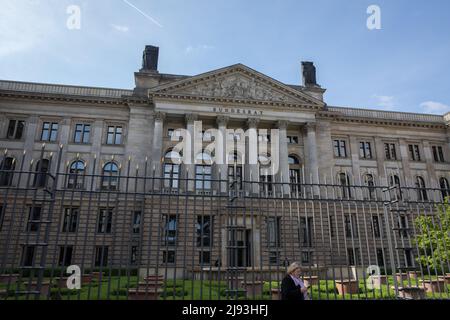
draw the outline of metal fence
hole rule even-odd
[[[158,175],[155,167],[146,161],[139,169],[129,158],[123,166],[94,160],[89,166],[82,162],[62,163],[61,153],[48,153],[43,149],[39,158],[30,162],[10,157],[6,150],[0,170],[0,292],[2,299],[143,300],[149,299],[184,300],[279,299],[281,282],[290,263],[298,262],[311,299],[449,299],[449,207],[445,200],[450,190],[420,186],[387,185],[381,181],[362,182],[361,178],[340,179],[333,171],[323,175],[315,185],[305,176],[303,168],[287,183],[263,176],[258,182],[242,180],[242,172],[237,165],[231,167],[228,181],[214,179],[216,169],[207,166],[189,167],[162,164],[162,174]],[[195,170],[194,178],[189,180],[189,169]]]

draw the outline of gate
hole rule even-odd
[[[302,171],[301,178],[287,182],[261,178],[260,182],[244,181],[234,174],[225,181],[213,178],[219,175],[213,167],[211,176],[203,175],[190,180],[188,167],[160,171],[148,161],[137,166],[130,158],[121,165],[113,159],[109,161],[94,160],[90,165],[78,159],[72,163],[62,163],[62,152],[49,153],[43,147],[40,158],[25,164],[25,158],[2,162],[0,173],[0,299],[137,300],[206,300],[279,299],[281,281],[290,263],[299,262],[304,283],[308,286],[310,299],[449,299],[449,249],[450,207],[445,198],[450,194],[449,190],[419,186],[397,185],[389,186],[381,181],[365,186],[359,176],[344,183],[338,182],[333,172],[320,178],[318,183],[312,184]]]

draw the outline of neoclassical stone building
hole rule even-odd
[[[340,197],[365,200],[380,197],[371,187],[397,185],[419,189],[410,196],[416,201],[441,201],[449,188],[450,170],[450,113],[444,116],[382,111],[330,106],[324,99],[325,89],[317,84],[315,66],[309,62],[302,63],[303,84],[285,84],[241,64],[234,65],[195,76],[165,74],[158,71],[158,47],[147,46],[144,53],[142,68],[134,74],[136,86],[133,90],[0,81],[0,148],[6,152],[2,154],[2,169],[8,171],[2,175],[2,242],[11,239],[11,233],[22,240],[10,240],[2,255],[11,264],[40,256],[39,247],[31,253],[26,249],[33,246],[23,225],[39,221],[43,239],[59,242],[46,253],[58,264],[78,263],[82,260],[88,265],[107,265],[102,259],[125,266],[131,254],[131,264],[164,266],[154,262],[186,266],[243,264],[244,256],[255,256],[246,264],[261,267],[295,259],[318,265],[329,264],[329,240],[313,246],[318,253],[313,259],[302,249],[297,250],[297,230],[313,223],[315,235],[333,236],[331,220],[319,221],[312,201],[302,203],[302,214],[292,223],[277,222],[277,215],[283,212],[274,202],[264,211],[267,219],[258,218],[256,206],[261,206],[260,194],[266,197],[295,198],[300,194],[311,199],[322,199],[332,195],[316,184],[334,184],[349,187],[339,189]],[[256,144],[245,146],[245,154],[226,153],[223,141],[218,141],[215,152],[227,159],[248,159],[242,164],[207,165],[208,155],[194,155],[195,160],[204,160],[195,165],[175,165],[172,158],[181,156],[170,151],[177,143],[177,129],[186,129],[194,135],[195,121],[202,121],[202,135],[205,146],[215,139],[208,134],[209,129],[219,129],[225,138],[237,142],[246,141],[243,131],[271,144],[270,129],[278,129],[280,170],[274,177],[261,174],[259,165],[249,165],[247,160],[259,152]],[[243,253],[235,245],[236,259],[227,254],[227,246],[215,244],[229,240],[227,232],[213,232],[204,225],[214,223],[219,231],[229,222],[221,217],[221,210],[230,214],[226,198],[214,198],[227,190],[226,180],[248,181],[237,188],[245,196],[252,197],[236,215],[236,222],[249,240],[245,244],[252,249]],[[29,218],[28,208],[39,202],[46,207],[45,196],[34,195],[34,188],[47,182],[37,174],[26,179],[28,170],[55,174],[58,170],[68,175],[56,181],[58,191],[68,189],[65,200],[53,203],[52,212],[56,222],[50,227],[40,221],[43,217]],[[138,212],[155,217],[155,226],[150,225],[144,234],[134,238],[128,222],[141,219]],[[90,196],[72,190],[131,192],[126,205],[114,203],[125,194],[109,197],[105,194]],[[170,206],[180,192],[187,196],[181,200],[187,211],[192,212],[194,222],[172,210]],[[117,175],[134,175],[136,170],[142,175],[166,178],[146,184],[143,179],[128,183]],[[354,246],[348,248],[334,262],[356,264]],[[203,246],[191,242],[200,227],[212,240],[207,240]],[[270,251],[261,243],[284,242],[283,249]],[[352,185],[369,186],[367,194],[350,191]],[[207,204],[188,198],[189,191],[194,195],[200,191]],[[383,248],[383,244],[374,244],[374,250],[360,255],[379,257],[376,248]],[[170,193],[174,198],[155,198],[154,190]],[[334,227],[344,234],[347,221]],[[276,182],[291,183],[288,187],[281,185],[278,193]],[[8,172],[22,169],[23,177]],[[82,179],[75,174],[99,177]],[[108,216],[113,209],[122,214]],[[443,191],[426,193],[427,188]],[[26,194],[12,196],[15,190]],[[255,213],[246,218],[245,210]],[[183,231],[183,218],[188,226]],[[109,255],[102,250],[109,246]],[[52,230],[45,236],[46,227]],[[273,156],[265,153],[260,158]],[[245,230],[255,231],[250,236]],[[152,251],[159,254],[153,258]],[[179,257],[176,251],[184,253]]]

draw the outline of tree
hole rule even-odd
[[[450,260],[450,196],[445,202],[437,207],[438,215],[430,216],[421,216],[416,219],[415,222],[417,229],[416,242],[419,249],[419,257],[417,258],[417,262],[424,266],[442,273],[447,266]]]

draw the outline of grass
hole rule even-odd
[[[264,300],[271,300],[270,288],[278,288],[278,282],[265,282],[263,286],[263,295],[254,297],[252,296],[247,297],[242,292],[237,295],[227,292],[227,283],[224,281],[212,281],[206,280],[202,281],[194,280],[167,280],[165,284],[164,290],[160,298],[162,300]],[[128,288],[135,288],[138,282],[136,277],[126,277],[112,276],[112,278],[106,277],[100,283],[94,280],[89,284],[82,286],[81,290],[73,290],[54,288],[51,289],[51,293],[52,299],[75,300],[127,300],[127,296]],[[359,282],[359,294],[349,295],[351,294],[339,295],[332,280],[322,280],[317,284],[310,288],[309,293],[313,300],[370,300],[391,299],[395,299],[395,291],[391,288],[394,284],[393,277],[388,278],[389,285],[385,285],[380,289],[371,290],[366,287],[364,279]],[[19,300],[34,299],[34,296],[18,295],[16,298],[15,291],[16,287],[11,285],[8,292],[8,300]],[[450,299],[449,286],[446,286],[446,292],[442,293],[437,292],[434,294],[428,292],[427,297],[431,299]],[[27,283],[21,283],[19,287],[19,291],[25,291],[27,287]],[[0,284],[0,290],[6,290],[8,285]],[[411,285],[416,286],[415,281]],[[41,299],[46,299],[46,297],[41,297]]]

